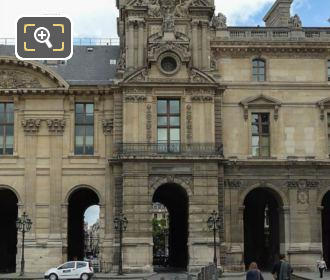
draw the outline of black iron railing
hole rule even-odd
[[[172,156],[178,155],[179,156],[223,156],[223,148],[222,144],[210,143],[195,143],[191,144],[181,143],[173,143],[169,144],[157,143],[116,143],[115,146],[115,153],[122,156],[159,156],[163,155]]]

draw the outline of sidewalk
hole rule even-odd
[[[155,273],[135,274],[125,274],[121,276],[119,276],[115,273],[95,273],[92,279],[142,279],[147,279],[155,275]],[[39,273],[25,273],[24,276],[19,276],[19,273],[12,273],[8,274],[0,274],[0,279],[13,280],[19,279],[32,280],[37,280],[44,279],[44,275]]]
[[[330,271],[325,271],[323,277],[324,278],[320,278],[319,272],[294,272],[293,274],[301,278],[308,280],[321,280],[319,279],[328,280],[330,279]]]

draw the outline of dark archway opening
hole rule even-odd
[[[0,238],[0,273],[6,273],[15,272],[16,270],[17,239],[17,234],[16,223],[18,212],[18,208],[17,206],[18,200],[15,194],[11,190],[5,189],[0,189],[0,219],[1,223]]]
[[[153,196],[153,203],[157,202],[163,204],[167,208],[168,212],[168,260],[167,264],[168,268],[181,269],[186,270],[188,263],[188,248],[187,244],[188,240],[188,196],[184,188],[176,184],[164,184],[157,189]]]
[[[244,209],[244,260],[246,269],[252,261],[257,262],[258,266],[264,270],[271,270],[274,263],[278,258],[280,253],[280,225],[279,204],[276,195],[273,191],[266,188],[258,188],[251,191],[246,197],[244,201],[245,208]]]
[[[327,192],[323,198],[322,201],[323,210],[322,213],[322,238],[323,254],[324,260],[325,260],[328,267],[329,267],[330,263],[330,192]]]
[[[71,194],[69,198],[68,215],[68,260],[83,260],[85,253],[85,247],[84,214],[87,208],[93,205],[99,205],[99,198],[95,192],[87,188],[80,188]]]

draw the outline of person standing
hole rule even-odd
[[[321,255],[320,261],[319,259],[317,262],[317,266],[319,270],[320,274],[320,278],[323,278],[323,274],[324,270],[328,269],[327,268],[326,263]]]
[[[246,275],[246,280],[264,280],[264,279],[258,267],[256,262],[251,262],[249,269]]]
[[[293,271],[293,270],[290,264],[286,261],[285,256],[284,254],[280,254],[280,260],[274,266],[272,272],[274,279],[279,280],[289,280],[291,279],[291,275]]]

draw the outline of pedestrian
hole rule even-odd
[[[293,271],[293,270],[290,264],[286,261],[285,256],[284,254],[280,254],[280,260],[274,266],[272,272],[274,279],[279,280],[289,280],[291,279],[291,275]]]
[[[323,278],[323,274],[324,270],[327,270],[326,262],[324,260],[322,256],[321,256],[320,260],[317,261],[317,266],[319,270],[320,274],[320,278]]]
[[[246,280],[264,280],[264,279],[258,267],[256,262],[251,262],[248,272],[246,274]]]

